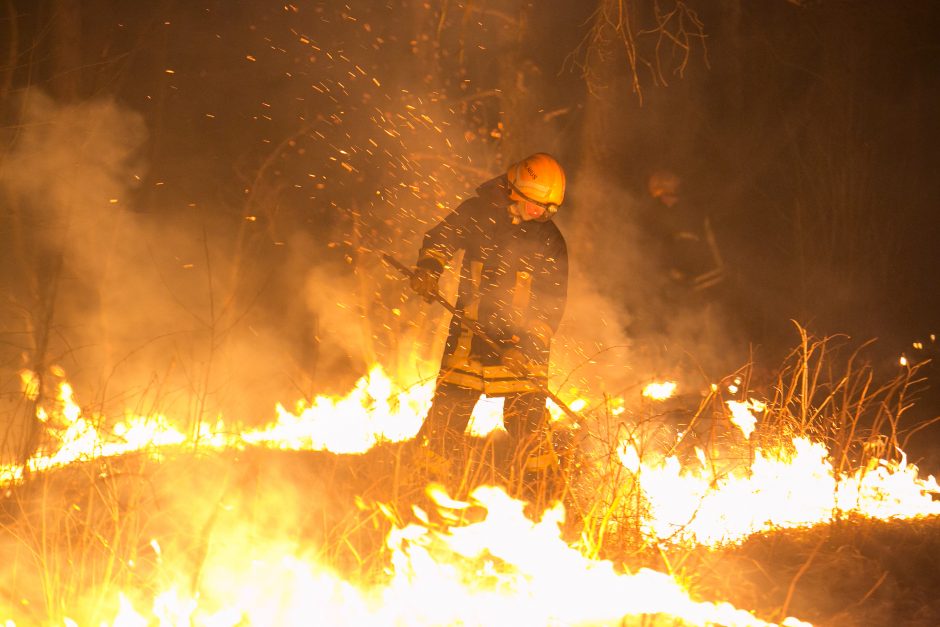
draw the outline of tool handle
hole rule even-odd
[[[411,269],[398,261],[397,259],[386,253],[383,253],[382,256],[383,261],[390,265],[402,274],[409,278],[415,273]]]

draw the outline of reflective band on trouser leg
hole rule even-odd
[[[413,466],[420,472],[425,473],[431,477],[440,481],[447,480],[452,464],[452,460],[436,452],[429,446],[426,447],[422,446],[415,450],[412,459]]]
[[[545,366],[535,366],[531,368],[528,377],[522,375],[504,365],[482,367],[482,375],[484,387],[484,392],[488,396],[527,392],[537,393],[541,391],[541,387],[547,385],[547,370]]]
[[[527,443],[523,468],[525,472],[543,472],[560,466],[559,459],[555,451],[551,435],[551,428],[546,424],[542,424],[537,433],[529,436],[535,440]]]
[[[482,373],[483,369],[479,362],[473,361],[468,364],[461,364],[460,367],[447,367],[447,361],[454,358],[452,356],[445,359],[445,367],[441,372],[438,378],[439,385],[442,382],[451,384],[481,392],[485,392],[484,378]]]

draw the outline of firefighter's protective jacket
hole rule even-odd
[[[649,210],[643,225],[651,238],[649,247],[665,268],[672,287],[669,293],[679,298],[688,293],[707,291],[720,284],[724,278],[724,268],[709,218],[683,201],[666,209],[658,204]]]
[[[454,318],[451,323],[438,380],[481,391],[489,396],[538,390],[532,378],[544,385],[547,374],[550,339],[557,329],[566,303],[568,266],[566,242],[554,222],[529,221],[514,225],[508,211],[511,203],[507,179],[503,176],[486,182],[476,190],[476,195],[466,200],[425,234],[417,265],[440,273],[458,251],[464,250],[456,306],[464,318],[477,321],[491,338],[507,348],[514,347],[522,351],[531,364],[527,377],[501,363],[500,354]]]

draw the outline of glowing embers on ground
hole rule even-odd
[[[524,504],[509,497],[500,488],[484,487],[474,490],[469,502],[454,501],[440,488],[432,485],[428,491],[438,508],[433,517],[416,510],[422,522],[393,528],[386,539],[390,563],[383,581],[371,586],[355,586],[316,564],[288,552],[254,559],[222,553],[209,556],[206,572],[207,589],[199,599],[180,594],[178,587],[156,596],[148,617],[125,596],[114,625],[132,626],[153,624],[154,617],[162,624],[223,625],[291,624],[370,625],[505,625],[542,627],[546,625],[634,625],[693,625],[760,626],[770,624],[728,604],[694,601],[670,576],[645,569],[632,574],[618,573],[610,562],[591,560],[563,541],[560,529],[564,513],[560,506],[546,511],[538,522],[524,516]],[[785,625],[803,625],[800,620],[786,619]]]

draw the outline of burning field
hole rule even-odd
[[[279,407],[275,421],[253,429],[219,422],[182,429],[169,416],[126,414],[118,421],[85,410],[59,367],[44,377],[56,396],[39,398],[37,373],[21,371],[22,394],[41,424],[41,445],[28,461],[3,465],[3,617],[8,625],[56,624],[179,625],[399,624],[404,625],[731,625],[872,624],[872,618],[927,625],[939,615],[929,588],[936,565],[940,485],[905,460],[897,412],[917,371],[909,366],[888,383],[855,387],[871,375],[861,367],[830,387],[818,379],[823,342],[804,345],[780,372],[773,397],[755,399],[739,375],[707,391],[695,407],[675,395],[675,384],[652,382],[633,398],[571,399],[585,420],[576,426],[555,410],[555,439],[566,454],[557,472],[505,480],[484,463],[499,405],[480,403],[467,444],[467,461],[442,486],[412,464],[417,429],[429,403],[432,383],[402,388],[377,367],[346,396],[319,396],[290,410]]]
[[[932,61],[939,11],[922,0],[902,10],[883,2],[441,2],[304,2],[7,0],[0,23],[0,482],[0,627],[335,625],[675,626],[940,625],[940,493],[937,446],[924,436],[940,421],[927,377],[937,337],[907,343],[934,324],[936,292],[925,279],[935,273],[937,71]],[[447,471],[430,467],[420,431],[434,393],[464,255],[496,278],[511,276],[489,251],[519,238],[520,228],[477,249],[439,247],[441,272],[424,294],[409,282],[429,231],[495,180],[497,216],[511,225],[557,227],[530,258],[545,263],[552,286],[550,317],[522,287],[541,272],[519,265],[512,300],[523,335],[503,334],[499,381],[520,377],[509,358],[522,339],[539,341],[539,365],[521,383],[548,387],[553,463],[529,474],[494,462],[507,446],[500,398],[483,398]],[[551,197],[516,197],[526,156],[547,152],[555,166]]]

